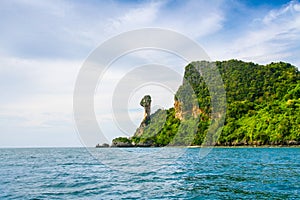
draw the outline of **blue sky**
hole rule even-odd
[[[0,147],[59,146],[81,146],[80,140],[75,130],[75,125],[73,120],[72,95],[77,74],[83,62],[94,49],[107,39],[126,31],[148,27],[154,27],[170,29],[186,35],[199,43],[213,60],[225,60],[233,58],[265,64],[274,61],[286,61],[300,67],[300,5],[298,1],[237,0],[187,1],[102,1],[34,0],[30,1],[20,0],[5,0],[0,2],[0,25],[1,29],[0,40]],[[103,130],[118,132],[112,126],[111,109],[105,108],[111,101],[108,97],[104,102],[95,105],[97,116],[103,125]],[[111,96],[110,92],[118,81],[127,72],[116,65],[112,71],[106,75],[106,82],[110,87],[100,89],[95,97],[102,96]],[[162,54],[158,55],[152,52],[141,55],[136,55],[135,59],[129,58],[120,60],[119,66],[137,64],[150,57],[156,62],[162,60]],[[131,100],[130,115],[137,126],[143,110]],[[167,60],[163,64],[169,64],[178,65],[178,72],[182,73],[184,63],[175,59]],[[163,106],[167,107],[173,104],[162,102]]]

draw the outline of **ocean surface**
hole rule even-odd
[[[167,149],[147,148],[116,149],[112,148],[106,149],[64,148],[34,148],[30,149],[0,149],[0,199],[300,199],[300,148],[214,148],[206,156],[201,156],[199,148],[171,148]]]

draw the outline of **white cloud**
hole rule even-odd
[[[0,56],[0,77],[3,82],[0,86],[0,91],[4,94],[7,92],[14,92],[17,96],[18,93],[26,96],[26,92],[31,95],[32,93],[39,94],[59,94],[72,93],[75,82],[76,76],[81,66],[82,61],[72,60],[62,60],[40,59],[26,59],[17,57],[5,56]]]
[[[161,25],[182,33],[192,38],[197,39],[213,34],[222,29],[225,18],[225,14],[222,8],[224,1],[220,0],[216,0],[214,1],[189,1],[180,5],[175,9],[171,11],[166,11],[167,15],[161,14],[160,16],[162,21]]]
[[[31,137],[31,144],[28,138],[31,133],[38,131],[45,138],[49,138],[49,142],[59,132],[66,131],[62,135],[66,134],[65,137],[71,137],[70,141],[72,141],[73,146],[78,146],[79,141],[75,142],[77,137],[74,131],[74,126],[72,114],[73,92],[76,76],[81,65],[79,61],[54,60],[36,59],[28,59],[6,56],[0,56],[0,78],[1,82],[0,87],[1,96],[0,103],[1,132],[0,136],[2,141],[10,141],[13,139],[12,135],[16,135],[16,141],[19,141],[18,145],[23,147],[22,141],[27,141],[26,145],[36,145],[39,141]],[[55,143],[48,143],[48,145],[55,146]],[[20,130],[25,133],[19,135]],[[7,144],[2,145],[7,146]]]
[[[120,16],[116,18],[111,18],[108,23],[107,26],[111,26],[112,30],[115,31],[121,31],[128,30],[141,26],[143,26],[151,24],[157,18],[157,14],[160,8],[163,4],[163,2],[151,2],[144,4],[140,5],[135,8],[133,8],[127,12]]]
[[[122,32],[139,28],[156,27],[169,29],[180,32],[194,38],[202,37],[213,33],[221,29],[224,18],[222,8],[223,0],[207,1],[191,1],[178,2],[178,6],[171,5],[175,2],[169,1],[152,1],[142,4],[137,7],[133,8],[117,17],[112,17],[107,25],[111,27],[110,31],[115,32]]]
[[[25,99],[20,100],[16,102],[10,103],[2,103],[0,107],[0,114],[2,117],[6,116],[10,118],[14,116],[19,119],[18,123],[10,124],[6,124],[2,126],[11,125],[18,127],[29,127],[33,128],[38,127],[49,127],[58,125],[59,126],[70,126],[72,123],[72,95],[61,95],[55,94],[53,95],[35,95]],[[56,121],[61,123],[54,125],[50,125]]]
[[[115,16],[120,13],[126,13],[128,9],[126,5],[123,6],[113,2],[86,2],[62,0],[62,1],[51,0],[39,1],[32,1],[15,0],[11,1],[0,1],[0,9],[1,7],[0,17],[1,35],[0,40],[1,44],[0,51],[6,52],[9,56],[14,56],[30,58],[47,58],[74,59],[78,58],[83,59],[101,42],[111,36],[112,32],[108,31],[109,22],[109,18]]]
[[[226,41],[221,41],[216,45],[208,47],[209,50],[214,57],[214,59],[229,59],[234,58],[261,63],[263,64],[275,61],[283,61],[290,62],[296,65],[300,66],[300,60],[298,57],[300,45],[300,13],[299,9],[300,3],[293,1],[279,9],[271,10],[259,19],[256,17],[252,24],[241,24],[244,30],[244,31],[239,34],[237,38],[231,38]]]
[[[22,98],[11,103],[7,102],[0,105],[0,139],[0,146],[4,147],[13,146],[23,147],[30,146],[28,147],[37,146],[81,146],[80,141],[75,131],[72,113],[72,95],[60,95],[56,94],[48,95],[32,95],[31,98]]]

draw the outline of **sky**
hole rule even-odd
[[[101,44],[107,40],[119,34],[132,30],[151,27],[171,30],[187,36],[198,43],[202,47],[212,60],[219,60],[238,59],[263,64],[279,61],[288,62],[296,66],[300,67],[300,1],[234,0],[214,0],[210,1],[200,0],[174,1],[170,0],[156,1],[101,1],[91,0],[87,1],[71,0],[1,0],[0,5],[0,142],[0,147],[61,147],[84,146],[81,138],[76,129],[73,111],[73,95],[76,78],[83,64],[90,54]],[[153,109],[172,107],[174,90],[152,84],[137,88],[132,93],[125,110],[129,115],[133,125],[125,132],[114,121],[112,102],[114,96],[113,92],[122,78],[137,66],[149,63],[158,63],[168,66],[172,65],[177,73],[182,76],[186,61],[165,52],[145,50],[135,52],[119,59],[112,65],[104,76],[95,93],[95,111],[99,125],[109,140],[117,136],[128,136],[139,124],[143,115],[143,108],[139,106],[139,99],[146,93],[153,93],[157,98],[153,100]]]

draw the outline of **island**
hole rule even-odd
[[[112,147],[152,147],[175,146],[197,146],[203,144],[212,119],[211,112],[211,97],[206,83],[200,73],[199,67],[204,66],[208,67],[213,66],[217,67],[222,79],[226,93],[226,115],[225,122],[216,141],[206,144],[214,146],[252,146],[273,145],[277,146],[286,145],[300,145],[300,73],[298,68],[288,63],[280,62],[263,65],[237,60],[209,62],[203,61],[192,62],[185,67],[184,79],[174,97],[174,107],[165,110],[159,109],[151,115],[151,96],[147,95],[141,100],[140,105],[144,107],[144,117],[140,125],[132,136],[127,138],[123,137],[115,138],[112,142]],[[187,92],[188,86],[192,88],[193,94]]]

